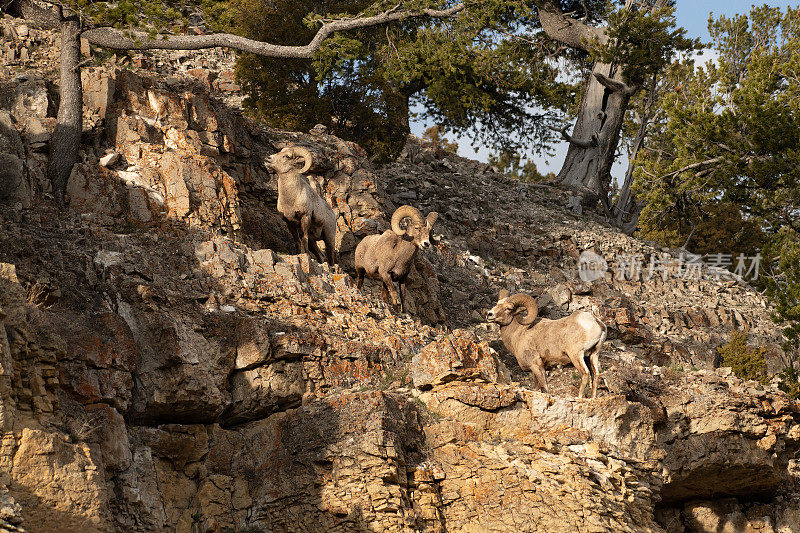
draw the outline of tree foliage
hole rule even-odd
[[[629,85],[641,86],[648,80],[659,74],[672,63],[676,53],[694,50],[698,45],[698,40],[687,38],[685,29],[676,26],[673,2],[643,2],[652,6],[636,6],[612,11],[608,19],[608,28],[605,33],[606,41],[602,43],[595,39],[592,51],[592,58],[605,63],[617,63],[622,65],[623,76]]]
[[[372,49],[378,36],[387,32],[389,28],[371,28],[333,37],[318,55],[316,60],[267,58],[245,53],[237,61],[236,73],[247,95],[245,106],[273,127],[294,130],[306,130],[321,122],[336,135],[359,142],[368,152],[383,160],[395,155],[404,143],[408,130],[408,111],[406,99],[379,71],[380,60]],[[263,41],[299,46],[309,42],[317,30],[313,17],[305,17],[310,12],[322,17],[334,18],[349,10],[351,15],[371,6],[371,0],[356,2],[320,2],[316,0],[231,0],[230,6],[237,31],[247,37]],[[341,58],[333,58],[332,50],[341,51]],[[322,77],[321,70],[329,75]]]
[[[764,255],[772,259],[770,267],[764,278],[767,289],[775,308],[773,319],[784,324],[783,332],[785,340],[784,348],[787,353],[797,353],[800,348],[800,240],[796,232],[790,228],[783,228],[773,236],[765,247]]]
[[[78,14],[87,24],[99,26],[108,26],[119,29],[143,29],[154,33],[166,30],[179,31],[187,23],[187,16],[192,9],[192,3],[182,3],[157,0],[120,0],[116,2],[81,0],[67,0],[60,3],[66,6]]]
[[[248,94],[247,107],[276,127],[307,129],[320,122],[328,125],[335,134],[357,141],[379,159],[388,159],[403,147],[412,105],[417,106],[444,131],[470,133],[476,143],[487,143],[507,149],[543,145],[553,137],[547,126],[573,101],[577,87],[560,78],[558,64],[548,58],[559,56],[581,61],[587,56],[563,50],[541,33],[535,9],[524,0],[493,0],[473,3],[455,17],[419,21],[338,34],[330,38],[313,60],[283,61],[244,54],[237,64],[237,74]],[[392,2],[353,2],[231,0],[236,31],[255,39],[287,44],[308,42],[320,21],[342,17],[366,16],[397,5]],[[606,5],[601,1],[586,2],[590,17],[602,17]],[[404,8],[448,5],[444,1],[403,2]],[[580,2],[564,1],[565,9],[583,9]]]
[[[718,59],[699,66],[690,60],[677,63],[669,69],[675,87],[658,102],[664,116],[638,160],[635,188],[647,202],[640,223],[643,235],[675,246],[687,241],[690,249],[703,252],[761,253],[763,257],[760,284],[775,303],[775,320],[783,322],[787,353],[795,357],[800,343],[800,166],[800,8],[754,7],[749,14],[709,20],[709,29]]]
[[[524,160],[520,154],[516,152],[505,151],[489,156],[489,164],[496,168],[499,172],[509,177],[526,182],[542,182],[555,179],[555,175],[551,172],[546,175],[542,175],[538,170],[534,162],[529,160]]]
[[[786,226],[793,227],[800,196],[798,154],[800,99],[800,80],[794,72],[800,60],[798,11],[790,9],[783,15],[777,8],[754,8],[750,16],[723,17],[709,24],[715,47],[720,55],[719,61],[697,66],[690,60],[673,66],[669,75],[676,79],[675,90],[663,97],[659,103],[667,117],[642,153],[636,187],[648,202],[642,217],[645,234],[660,227],[684,238],[720,206],[738,206],[741,220],[753,221],[769,233]]]

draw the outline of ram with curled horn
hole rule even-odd
[[[522,369],[533,373],[539,385],[544,392],[549,393],[545,372],[546,368],[553,365],[570,363],[581,373],[581,382],[578,393],[578,398],[583,398],[585,389],[591,377],[592,398],[596,397],[600,370],[599,361],[599,352],[606,338],[606,326],[590,312],[578,311],[567,317],[556,320],[542,319],[534,324],[538,315],[538,307],[534,298],[528,294],[520,293],[509,295],[508,291],[502,290],[496,305],[487,312],[487,320],[500,325],[500,336],[507,349],[514,355]]]
[[[430,247],[433,237],[432,228],[438,217],[438,213],[432,212],[426,217],[417,209],[409,205],[404,205],[395,211],[391,220],[391,228],[380,235],[371,235],[366,237],[357,245],[355,253],[355,265],[357,276],[357,287],[361,288],[365,276],[382,282],[382,296],[388,303],[390,295],[392,305],[400,307],[401,312],[405,312],[406,280],[418,250],[423,250]],[[395,287],[396,281],[400,289],[399,296]]]
[[[316,241],[322,240],[325,245],[325,253],[328,264],[332,267],[338,262],[338,255],[335,248],[336,222],[337,214],[328,204],[316,187],[312,185],[305,173],[309,171],[313,165],[313,155],[308,149],[296,146],[283,148],[280,152],[271,156],[268,165],[278,174],[278,197],[277,208],[286,222],[293,239],[300,253],[308,254],[313,252],[317,260],[322,264],[323,256]]]

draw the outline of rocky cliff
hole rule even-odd
[[[52,75],[47,66],[57,44],[50,34],[26,28],[7,16],[2,22],[5,63],[0,88],[0,531],[452,531],[800,531],[800,498],[796,462],[800,441],[800,406],[773,388],[739,380],[716,362],[716,348],[736,329],[748,328],[753,342],[774,346],[771,361],[777,368],[779,337],[765,302],[740,278],[708,271],[698,279],[608,273],[590,284],[577,278],[578,254],[590,249],[610,260],[631,255],[679,258],[679,254],[618,234],[595,216],[570,214],[566,193],[551,187],[521,183],[414,138],[394,164],[375,170],[359,147],[316,129],[307,134],[266,130],[229,106],[236,99],[231,79],[211,73],[204,59],[181,56],[179,69],[157,57],[113,58],[84,70],[85,124],[82,158],[68,181],[69,208],[56,210],[43,172],[54,115]],[[604,370],[599,399],[574,399],[578,379],[572,367],[549,372],[553,395],[538,393],[482,317],[501,288],[534,292],[548,317],[590,308],[603,315],[611,331],[600,360]],[[356,290],[349,274],[355,245],[362,236],[387,228],[387,215],[403,202],[439,212],[443,242],[417,260],[410,284],[409,315],[399,315],[380,300],[377,283]],[[344,273],[296,255],[276,208],[276,179],[262,162],[286,144],[301,144],[315,152],[313,175],[337,212]],[[134,70],[138,63],[168,70],[158,76]]]

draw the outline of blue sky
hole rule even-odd
[[[772,1],[758,2],[735,0],[721,1],[723,0],[699,1],[676,0],[676,18],[679,25],[686,29],[689,36],[698,37],[705,41],[709,40],[707,28],[708,17],[710,12],[714,14],[715,18],[720,15],[730,15],[749,12],[752,5],[761,5],[766,4],[770,6],[784,8],[788,6],[797,6],[799,2],[776,2]]]
[[[751,6],[765,4],[775,7],[797,6],[800,2],[796,0],[792,2],[777,2],[773,1],[761,2],[734,0],[713,0],[709,1],[697,0],[676,0],[676,17],[678,25],[686,29],[689,37],[699,37],[704,43],[710,40],[707,28],[709,13],[713,13],[715,17],[725,14],[729,16],[740,13],[749,13]],[[560,168],[566,153],[567,143],[563,141],[554,148],[555,156],[536,155],[532,157],[541,173],[552,171],[557,173]],[[459,154],[465,157],[486,161],[490,153],[485,149],[473,150],[469,137],[457,138],[459,146]],[[412,134],[421,135],[425,129],[432,124],[419,118],[411,123]],[[611,174],[616,178],[621,177],[624,173],[628,161],[617,161]]]

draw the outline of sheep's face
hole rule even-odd
[[[487,311],[487,320],[490,322],[496,323],[502,326],[506,326],[510,324],[516,314],[520,312],[520,306],[517,304],[509,303],[507,300],[507,293],[504,297],[501,292],[501,297],[495,306],[491,309]]]
[[[431,212],[423,223],[416,221],[412,218],[406,230],[406,234],[421,251],[431,246],[431,242],[433,234],[432,229],[435,222],[438,217],[438,213],[435,212]]]
[[[297,156],[291,151],[285,148],[281,151],[271,156],[268,161],[268,166],[270,167],[279,174],[288,173],[294,171],[303,166],[304,160],[302,156]]]

